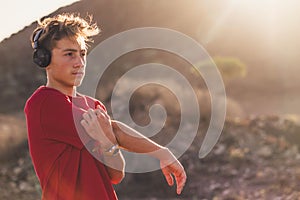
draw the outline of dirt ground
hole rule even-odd
[[[293,200],[300,199],[300,156],[299,152],[300,136],[299,134],[300,126],[293,121],[275,116],[262,116],[244,120],[237,119],[227,120],[219,141],[211,153],[203,159],[198,158],[199,145],[196,140],[180,159],[187,171],[188,179],[183,193],[179,196],[175,194],[175,187],[169,187],[160,171],[146,173],[136,174],[127,173],[125,178],[120,185],[115,186],[116,191],[120,200],[150,199],[148,200],[165,199],[192,199],[231,200],[257,199],[284,200]],[[19,149],[9,158],[3,159],[0,168],[0,199],[29,200],[33,200],[40,199],[41,193],[39,185],[32,166],[28,151],[26,142],[15,148]]]

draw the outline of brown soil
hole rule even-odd
[[[175,188],[167,186],[162,173],[158,171],[140,174],[133,174],[127,173],[125,179],[118,185],[115,188],[120,199],[130,200],[137,199],[210,199],[219,200],[264,199],[299,199],[300,193],[300,156],[299,152],[300,136],[299,134],[300,126],[294,122],[277,116],[263,116],[254,118],[241,120],[237,119],[227,120],[220,139],[211,153],[203,159],[198,158],[199,145],[197,140],[180,159],[186,169],[188,177],[187,183],[182,195],[178,196],[175,193]],[[2,160],[0,168],[0,199],[12,199],[19,200],[40,199],[41,194],[40,187],[34,172],[25,142],[17,147],[18,151],[8,159]]]

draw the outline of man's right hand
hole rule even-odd
[[[81,122],[82,125],[88,134],[95,140],[99,142],[100,142],[102,148],[106,149],[112,146],[112,144],[116,144],[117,142],[111,126],[111,120],[108,114],[100,107],[99,106],[96,110],[90,109],[85,113],[83,115],[83,119]]]

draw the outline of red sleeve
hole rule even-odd
[[[59,94],[52,94],[47,97],[43,102],[41,111],[40,116],[41,124],[44,136],[47,139],[53,140],[65,143],[73,146],[80,149],[88,142],[93,139],[89,137],[80,123],[82,119],[82,114],[86,111],[73,105],[72,102],[67,98],[69,97]]]

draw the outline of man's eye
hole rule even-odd
[[[82,52],[81,55],[82,57],[86,56],[86,52]]]
[[[64,55],[69,56],[71,56],[72,58],[73,54],[74,53],[70,52]]]

